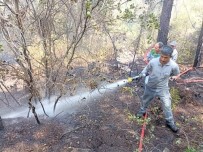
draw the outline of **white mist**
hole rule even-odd
[[[58,116],[68,113],[73,113],[80,109],[81,107],[86,105],[90,102],[93,102],[100,98],[104,95],[110,93],[114,91],[118,88],[128,83],[127,79],[123,79],[125,80],[120,80],[114,83],[102,85],[101,87],[91,91],[84,92],[74,96],[64,96],[60,98],[56,106],[55,112],[54,110],[53,112],[54,106],[55,101],[57,97],[58,96],[53,96],[49,99],[51,100],[45,99],[42,102],[46,113],[51,117]],[[24,107],[20,109],[13,112],[7,112],[7,113],[2,115],[2,118],[12,118],[23,117],[27,117],[28,111],[29,110],[28,107]],[[39,115],[44,115],[43,109],[42,108],[40,104],[38,103],[39,104],[35,105],[36,109],[36,113]],[[30,110],[30,116],[33,116],[32,112]]]

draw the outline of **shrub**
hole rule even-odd
[[[181,98],[180,97],[179,90],[173,87],[170,89],[170,92],[172,100],[172,109],[175,109],[179,102]]]

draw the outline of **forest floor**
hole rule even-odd
[[[0,151],[3,152],[134,152],[138,151],[142,124],[141,120],[134,117],[140,106],[140,99],[143,89],[140,84],[132,83],[120,88],[108,95],[106,95],[95,102],[90,103],[75,113],[49,118],[51,117],[39,117],[42,124],[38,125],[34,117],[28,118],[17,118],[3,119],[4,130],[0,131]],[[165,122],[159,100],[155,99],[151,105],[148,112],[148,116],[143,143],[143,151],[146,152],[198,152],[203,151],[203,88],[202,90],[203,83],[193,83],[183,84],[172,82],[170,85],[174,92],[178,91],[179,97],[175,92],[174,95],[175,103],[173,103],[173,111],[176,122],[180,129],[178,133],[173,133],[172,131],[165,127]],[[203,69],[199,69],[190,71],[181,78],[186,79],[194,77],[203,77]],[[115,75],[117,72],[111,72]]]

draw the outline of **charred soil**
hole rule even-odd
[[[29,118],[23,118],[3,119],[4,129],[0,131],[0,151],[3,152],[57,152],[134,152],[138,150],[140,135],[142,126],[142,122],[134,116],[140,107],[140,98],[143,90],[142,85],[133,83],[120,88],[114,92],[88,104],[84,107],[75,113],[61,116],[51,117],[39,117],[42,124],[38,125],[33,117]],[[202,100],[203,98],[202,89],[203,83],[194,83],[182,84],[174,82],[170,84],[170,85],[178,90],[180,99],[174,107],[173,111],[176,122],[180,129],[180,131],[176,134],[165,127],[165,123],[159,100],[155,99],[149,109],[146,129],[143,144],[143,151],[151,151],[155,152],[164,151],[180,152],[189,151],[199,151],[203,150],[203,104]],[[189,72],[180,78],[187,79],[193,77],[203,77],[203,69],[198,69]]]

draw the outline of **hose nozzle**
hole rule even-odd
[[[133,80],[133,78],[132,77],[128,77],[127,81],[128,79],[128,83],[132,82]]]
[[[135,80],[138,80],[140,78],[139,74],[138,76],[132,77],[128,77],[128,81],[129,83]]]

